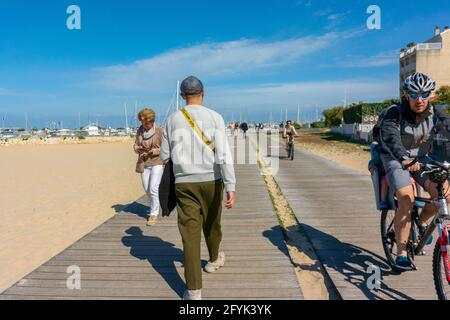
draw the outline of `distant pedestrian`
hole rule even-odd
[[[231,122],[229,126],[231,134],[231,136],[234,136],[235,132],[235,125],[234,121],[232,122]]]
[[[155,122],[156,115],[154,111],[150,109],[142,109],[137,116],[141,124],[141,125],[137,132],[134,148],[135,152],[139,155],[136,167],[136,172],[141,174],[141,178],[144,189],[148,197],[150,205],[148,220],[147,224],[150,226],[156,225],[158,219],[160,206],[159,199],[159,187],[164,169],[163,163],[160,158],[160,147],[163,134],[163,130],[156,125]]]
[[[249,128],[247,123],[245,122],[244,122],[240,125],[240,129],[241,129],[243,133],[243,136],[246,140],[247,136],[247,132]]]
[[[178,218],[178,226],[183,242],[185,277],[187,288],[182,298],[186,300],[201,300],[202,279],[201,268],[200,242],[202,228],[208,249],[210,259],[204,271],[212,273],[225,265],[225,254],[219,250],[222,239],[221,222],[222,206],[224,187],[227,195],[226,208],[230,209],[234,206],[235,198],[235,186],[236,182],[232,157],[225,130],[225,124],[223,118],[218,113],[203,106],[204,90],[203,85],[200,80],[194,77],[189,77],[183,81],[180,88],[182,97],[186,102],[186,107],[172,115],[167,121],[161,146],[161,160],[166,162],[172,159],[175,177]]]

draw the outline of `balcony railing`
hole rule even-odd
[[[421,43],[414,46],[400,53],[400,58],[402,58],[415,52],[415,51],[424,50],[438,50],[442,48],[442,43],[438,42],[439,43]]]

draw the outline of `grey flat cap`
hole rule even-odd
[[[181,94],[186,95],[196,95],[201,93],[204,89],[202,82],[197,78],[193,76],[191,76],[182,81],[180,88]]]

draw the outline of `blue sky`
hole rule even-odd
[[[239,120],[240,115],[249,120],[267,120],[271,112],[275,121],[288,109],[288,118],[295,118],[300,103],[303,121],[313,117],[318,109],[341,104],[347,91],[349,102],[382,100],[398,96],[398,50],[411,41],[420,42],[432,37],[435,25],[450,25],[450,3],[445,0],[438,1],[292,0],[268,1],[148,1],[138,0],[118,1],[94,0],[50,1],[0,0],[0,117],[6,117],[6,126],[23,127],[26,112],[31,126],[42,127],[53,121],[63,121],[68,128],[77,126],[79,113],[83,124],[98,120],[101,125],[122,126],[125,102],[132,117],[135,104],[153,107],[163,119],[174,93],[177,80],[194,73],[206,84],[206,105],[222,113],[228,121],[232,115]],[[81,8],[81,30],[69,31],[66,27],[66,8],[74,3]],[[367,30],[367,6],[377,4],[381,9],[382,30]]]

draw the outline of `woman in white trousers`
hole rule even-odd
[[[144,189],[148,197],[150,206],[147,225],[151,226],[155,225],[158,221],[160,205],[159,202],[159,187],[164,170],[164,166],[159,156],[160,152],[160,146],[163,134],[163,129],[158,127],[155,123],[156,113],[150,109],[143,109],[138,114],[138,118],[141,123],[141,127],[138,129],[134,146],[135,152],[139,155],[136,167],[136,172],[141,174],[141,178]]]
[[[149,166],[144,168],[144,173],[141,174],[142,183],[145,191],[149,199],[150,206],[149,215],[159,217],[159,187],[163,173],[164,169],[163,165],[156,165],[154,166]]]

